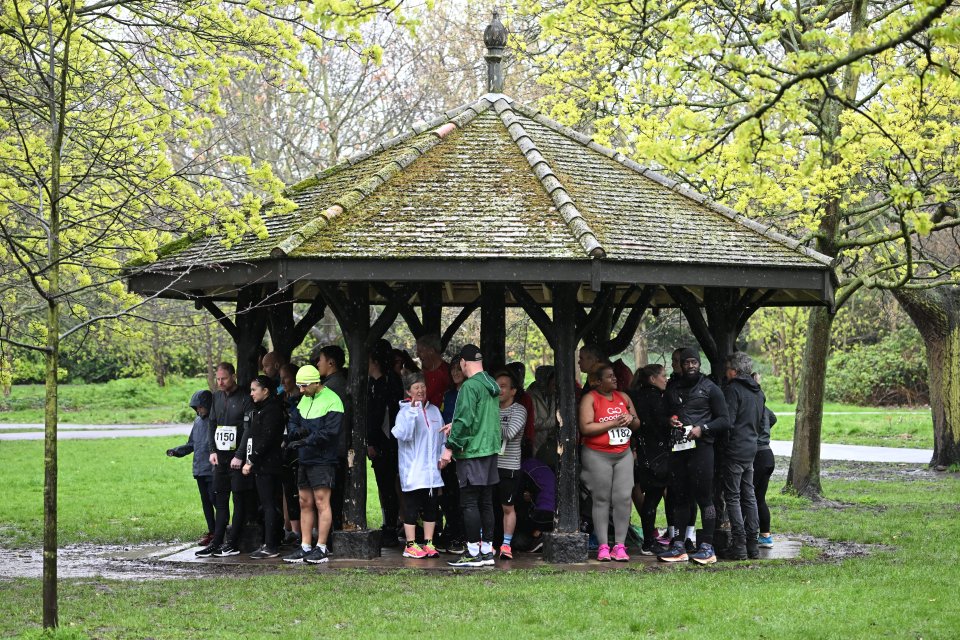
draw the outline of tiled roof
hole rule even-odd
[[[501,258],[578,261],[602,258],[612,261],[761,266],[823,269],[829,259],[670,180],[500,94],[488,94],[474,104],[463,106],[290,188],[288,195],[299,207],[291,214],[265,216],[269,237],[263,240],[250,235],[228,249],[208,240],[168,254],[152,267],[156,268],[262,260],[271,257],[326,259],[374,258],[411,259]]]

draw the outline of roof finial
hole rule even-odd
[[[487,48],[485,58],[487,62],[487,88],[489,93],[502,93],[504,88],[504,78],[502,66],[502,60],[508,36],[507,31],[499,18],[499,12],[495,9],[492,13],[491,23],[487,26],[484,32],[484,42]]]

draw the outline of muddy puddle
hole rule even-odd
[[[944,474],[931,469],[925,464],[853,461],[841,460],[821,460],[821,477],[825,479],[879,481],[928,481],[942,478]],[[786,477],[789,466],[789,458],[783,457],[777,457],[773,477],[781,480]]]

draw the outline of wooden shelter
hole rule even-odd
[[[481,347],[490,368],[503,362],[506,306],[522,306],[555,350],[561,426],[557,525],[546,550],[547,558],[561,563],[586,560],[586,535],[578,533],[575,380],[575,352],[580,341],[596,343],[616,354],[626,348],[645,311],[679,305],[715,371],[753,311],[764,305],[832,305],[835,278],[830,259],[647,168],[503,94],[501,62],[507,33],[496,15],[486,33],[489,93],[288,188],[287,196],[298,205],[292,213],[266,215],[267,239],[250,234],[228,248],[216,237],[190,238],[166,247],[155,262],[130,272],[129,289],[142,294],[193,300],[215,314],[237,343],[241,382],[256,374],[256,349],[269,329],[275,349],[289,355],[328,306],[338,319],[349,349],[350,366],[349,393],[353,409],[349,480],[344,531],[337,534],[338,556],[370,557],[380,551],[366,525],[366,364],[368,350],[400,316],[416,335],[438,332],[446,346],[466,318],[478,308],[481,315]],[[462,310],[450,327],[441,326],[442,307],[458,307]],[[223,301],[237,301],[237,314],[231,320],[216,306]],[[307,315],[295,322],[293,301],[311,303]],[[384,305],[384,312],[371,324],[371,305]],[[610,332],[625,318],[617,336]]]

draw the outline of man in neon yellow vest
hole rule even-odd
[[[282,559],[286,562],[318,564],[328,562],[327,541],[332,523],[332,513],[330,501],[331,492],[335,482],[337,459],[337,450],[344,409],[339,396],[321,383],[320,373],[315,366],[307,365],[299,369],[296,375],[296,384],[302,395],[301,401],[291,410],[287,428],[289,442],[287,447],[297,449],[299,462],[298,483],[301,514],[302,544],[300,549]],[[313,511],[315,506],[317,511],[317,545],[312,547]]]

